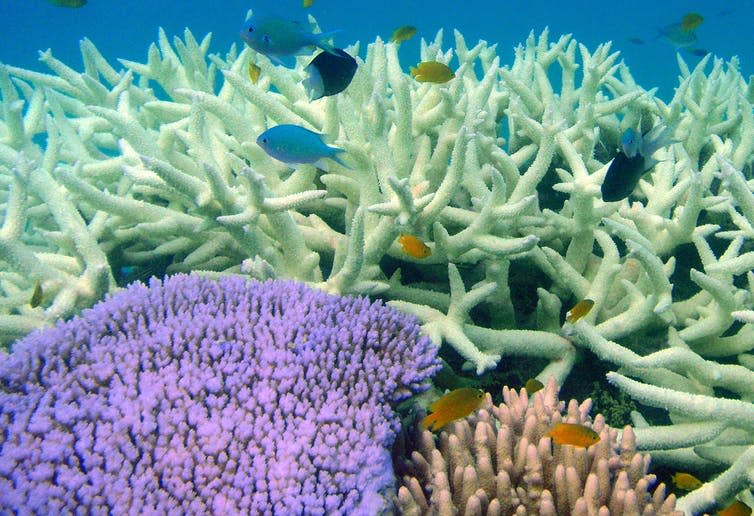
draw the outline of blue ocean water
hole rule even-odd
[[[698,39],[697,50],[707,50],[726,60],[737,54],[745,77],[754,73],[754,46],[751,35],[754,18],[754,0],[739,0],[726,2],[637,0],[630,2],[609,2],[593,0],[574,0],[566,10],[564,2],[549,0],[533,2],[502,2],[498,0],[437,0],[433,2],[396,0],[357,2],[341,0],[315,0],[312,8],[303,11],[300,0],[273,0],[266,2],[250,2],[242,0],[89,0],[86,6],[76,9],[56,7],[44,0],[0,1],[0,62],[43,71],[46,67],[37,61],[39,50],[52,49],[53,55],[78,69],[82,65],[77,45],[82,37],[90,38],[112,64],[118,57],[144,62],[149,44],[156,40],[158,27],[163,27],[169,36],[181,35],[188,26],[198,39],[212,31],[212,51],[223,53],[234,43],[241,45],[237,34],[249,7],[260,13],[274,6],[290,13],[312,13],[324,30],[341,28],[335,44],[342,47],[359,40],[363,48],[378,35],[386,39],[396,27],[407,24],[417,26],[420,36],[432,39],[439,28],[445,28],[445,45],[452,45],[452,28],[460,29],[470,45],[481,39],[496,44],[503,64],[512,62],[514,47],[525,39],[532,29],[537,35],[546,27],[550,28],[551,40],[569,32],[592,51],[601,42],[612,41],[614,50],[619,50],[637,82],[645,88],[659,87],[659,96],[669,100],[677,83],[678,71],[675,47],[657,36],[659,28],[678,22],[687,12],[699,12],[705,19],[696,32]],[[402,63],[407,68],[418,56],[418,41],[416,37],[401,48]],[[683,56],[691,64],[701,58],[686,51]]]

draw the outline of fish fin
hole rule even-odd
[[[296,56],[292,55],[279,56],[275,55],[268,55],[269,59],[274,63],[281,66],[291,69],[296,67]]]
[[[343,167],[349,170],[353,170],[353,168],[348,165],[335,155],[330,157],[331,159]]]
[[[640,154],[649,160],[654,153],[661,148],[665,147],[679,141],[673,138],[673,133],[677,126],[677,122],[666,125],[658,125],[654,127],[643,137],[642,146],[640,150]],[[652,167],[649,165],[646,170]]]
[[[336,34],[342,31],[344,29],[337,29],[312,35],[315,39],[314,45],[329,53],[334,55],[340,57],[335,48],[328,40]]]
[[[449,423],[454,420],[450,419],[448,421],[447,417],[445,418],[437,418],[432,426],[431,430],[434,432],[438,431],[445,427]]]
[[[420,429],[423,430],[431,429],[437,422],[437,418],[438,414],[432,413],[423,418],[420,424]]]
[[[332,172],[332,164],[327,161],[327,159],[323,158],[317,160],[310,165],[312,165],[323,172],[328,173]]]
[[[324,96],[324,84],[319,70],[314,66],[309,65],[305,70],[310,74],[303,81],[302,83],[306,91],[310,101],[318,100]]]
[[[354,170],[339,158],[337,154],[345,152],[346,150],[335,147],[328,146],[331,152],[327,157],[347,169]]]

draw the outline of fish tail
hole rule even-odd
[[[317,68],[313,66],[308,66],[307,70],[310,74],[305,78],[302,83],[306,91],[310,101],[316,100],[324,96],[324,83],[321,74]]]
[[[423,418],[419,425],[421,430],[433,429],[432,427],[438,422],[437,413],[432,413]]]
[[[316,40],[314,43],[316,46],[329,53],[334,55],[339,56],[333,44],[332,45],[328,40],[336,34],[343,31],[341,29],[337,29],[313,35]]]
[[[651,129],[643,140],[641,146],[640,153],[648,160],[656,151],[673,143],[676,141],[673,137],[673,133],[678,123],[676,123],[664,126],[657,126]]]
[[[345,152],[345,150],[337,147],[328,146],[330,153],[328,157],[345,168],[351,170],[353,169],[349,166],[338,157],[338,154]]]

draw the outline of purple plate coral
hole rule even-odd
[[[197,275],[178,275],[146,285],[134,284],[69,321],[31,334],[14,345],[13,352],[0,358],[0,507],[29,512],[58,513],[77,508],[94,513],[340,513],[374,513],[385,503],[382,494],[395,483],[388,451],[400,423],[389,405],[422,390],[438,366],[435,347],[420,333],[416,319],[369,299],[329,295],[292,281],[256,282],[233,276],[214,281]]]

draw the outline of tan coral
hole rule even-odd
[[[493,405],[489,396],[485,405],[476,414],[450,425],[436,437],[429,430],[415,434],[415,446],[405,454],[406,461],[397,461],[400,484],[396,503],[401,514],[476,515],[628,515],[679,515],[683,513],[674,510],[675,495],[665,496],[665,486],[661,483],[651,494],[650,489],[655,484],[655,475],[648,474],[649,456],[635,452],[634,432],[627,425],[618,443],[618,430],[608,427],[600,414],[590,419],[591,399],[583,402],[570,401],[564,414],[565,403],[558,400],[558,389],[551,379],[546,388],[533,395],[531,402],[525,390],[503,389],[504,402],[497,406]],[[545,434],[552,425],[560,421],[587,425],[600,434],[600,442],[588,448],[554,446]]]

